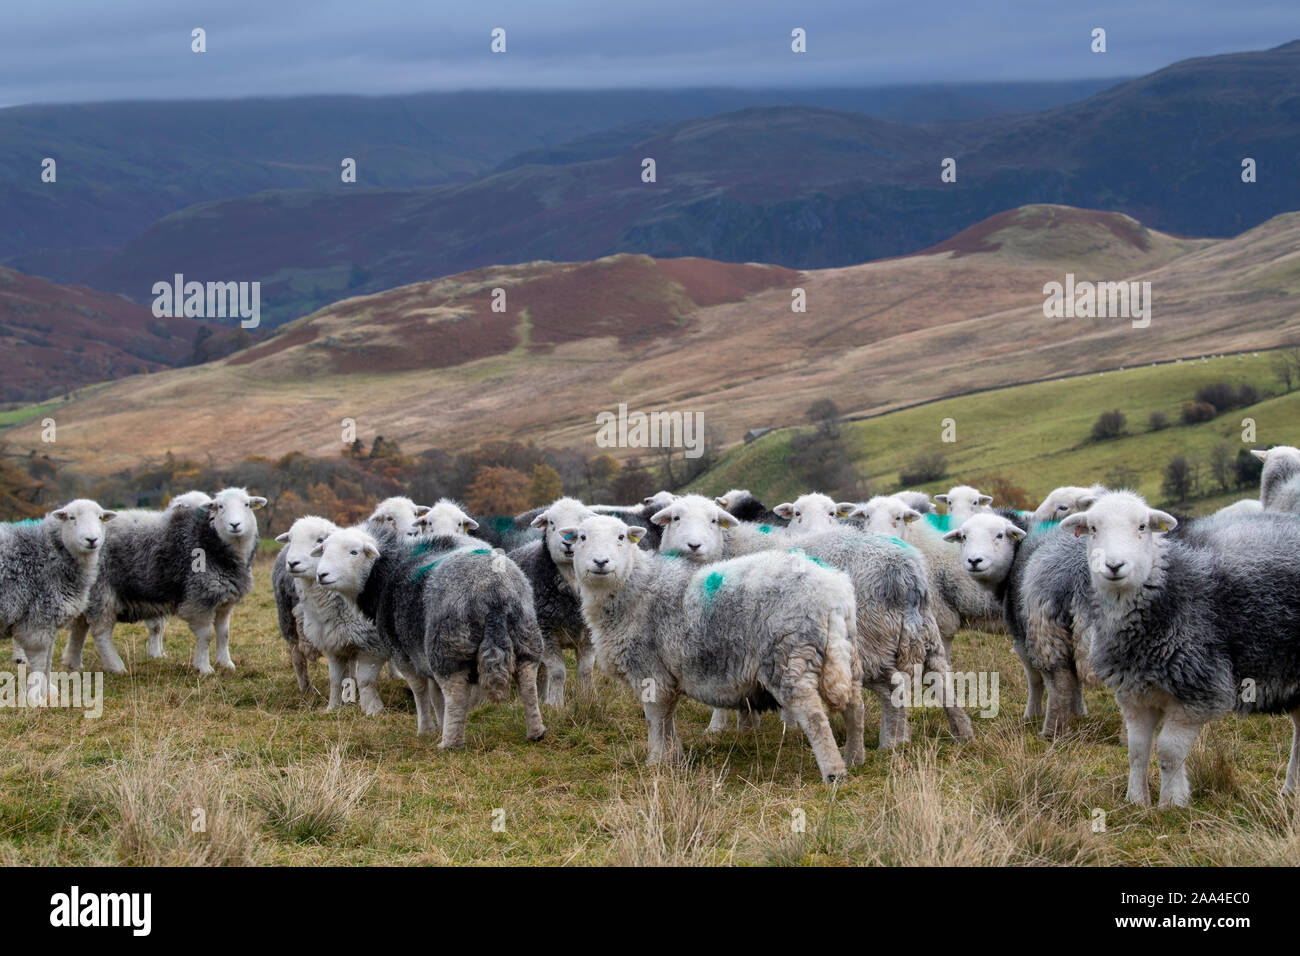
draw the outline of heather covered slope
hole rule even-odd
[[[408,452],[434,446],[459,450],[493,437],[590,445],[596,414],[624,402],[634,409],[675,408],[701,412],[733,442],[747,427],[795,423],[814,399],[830,396],[849,414],[868,414],[945,396],[1044,378],[1208,353],[1271,347],[1300,334],[1296,272],[1300,214],[1281,216],[1230,240],[1182,239],[1113,214],[1038,205],[1011,212],[932,253],[843,268],[799,273],[770,266],[622,255],[586,263],[541,263],[494,267],[341,302],[288,325],[271,338],[220,362],[118,382],[64,407],[60,417],[60,451],[86,470],[106,471],[178,448],[224,460],[299,451],[321,456],[338,453],[341,418],[353,418],[362,434],[395,437]],[[1071,271],[1081,280],[1149,280],[1154,308],[1149,328],[1135,330],[1126,319],[1045,319],[1043,285]],[[39,440],[33,423],[10,430],[5,438],[21,448]],[[489,302],[492,288],[505,289],[507,312],[492,313]],[[805,289],[807,312],[791,312],[791,291]],[[237,421],[220,410],[239,407]]]

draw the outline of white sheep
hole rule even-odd
[[[0,639],[11,637],[31,668],[26,692],[35,704],[50,690],[52,648],[57,630],[84,612],[100,570],[106,524],[116,516],[88,499],[77,499],[47,514],[43,520],[0,524]]]
[[[1264,463],[1260,481],[1260,501],[1265,509],[1300,514],[1300,450],[1292,446],[1278,446],[1265,450],[1252,450],[1252,454]]]
[[[962,523],[973,515],[979,513],[987,513],[991,511],[992,496],[984,494],[974,487],[959,484],[950,489],[947,493],[934,495],[934,500],[945,505],[950,524],[950,530],[960,527]]]
[[[573,543],[575,575],[599,665],[612,676],[627,681],[643,705],[649,729],[649,763],[679,759],[682,747],[673,722],[678,701],[683,694],[715,707],[758,709],[777,707],[804,731],[811,745],[824,781],[835,781],[864,759],[861,672],[854,645],[855,602],[852,584],[843,573],[819,565],[798,551],[764,553],[701,567],[640,549],[638,542],[645,529],[628,526],[614,517],[595,515],[560,533]],[[844,710],[848,740],[843,758],[837,748],[825,709]]]
[[[1098,483],[1090,487],[1072,486],[1062,486],[1053,490],[1030,516],[1035,522],[1057,521],[1086,509],[1098,497],[1108,489]]]

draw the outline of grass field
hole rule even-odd
[[[1164,467],[1176,454],[1207,461],[1215,444],[1228,444],[1235,455],[1237,448],[1298,443],[1300,391],[1268,396],[1281,390],[1273,374],[1274,354],[1263,353],[1140,367],[1022,385],[933,402],[841,426],[843,439],[859,472],[871,487],[885,494],[899,487],[899,470],[920,455],[938,452],[948,460],[948,476],[916,487],[934,494],[957,484],[1000,474],[1026,490],[1035,504],[1056,486],[1101,481],[1116,468],[1130,469],[1140,476],[1136,489],[1153,502],[1162,501],[1161,482]],[[692,486],[705,493],[720,494],[732,488],[747,488],[772,505],[807,491],[788,465],[793,429],[782,429],[736,449]],[[1255,405],[1228,412],[1209,422],[1183,426],[1180,416],[1183,403],[1192,400],[1198,387],[1222,381],[1254,384],[1266,398]],[[1099,413],[1117,408],[1127,416],[1127,436],[1096,443],[1087,441]],[[1250,489],[1239,493],[1209,495],[1192,510],[1202,511],[1258,492]],[[1148,419],[1156,411],[1163,412],[1172,424],[1161,431],[1149,432]],[[1242,443],[1243,418],[1255,420],[1257,443]],[[941,441],[946,419],[954,423],[956,442]]]
[[[975,717],[976,741],[956,745],[939,711],[913,711],[913,742],[891,754],[874,750],[879,708],[868,703],[868,762],[834,790],[822,785],[803,735],[765,714],[758,735],[706,735],[707,709],[688,701],[679,722],[689,761],[684,769],[646,769],[644,723],[628,689],[601,676],[596,697],[544,712],[549,732],[539,744],[526,742],[519,702],[481,707],[470,716],[467,751],[447,754],[414,735],[414,711],[404,684],[384,681],[385,713],[365,718],[354,705],[326,715],[321,698],[299,696],[276,625],[267,558],[262,556],[254,593],[235,613],[232,645],[238,672],[200,680],[187,667],[193,641],[180,621],[169,624],[166,660],[145,660],[143,627],[118,628],[118,644],[133,673],[107,677],[104,714],[92,721],[77,711],[0,711],[0,864],[549,864],[1300,864],[1300,805],[1277,797],[1291,731],[1285,718],[1231,718],[1208,728],[1189,761],[1194,804],[1187,810],[1161,811],[1125,805],[1126,756],[1117,743],[1120,719],[1109,692],[1088,691],[1089,710],[1072,737],[1048,745],[1021,718],[1025,700],[1024,677],[1005,636],[962,633],[954,646],[958,670],[998,672],[1001,712],[992,720]],[[1105,830],[1094,833],[1097,810],[1105,813]],[[314,681],[325,684],[324,665],[315,664]]]

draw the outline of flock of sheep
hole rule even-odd
[[[964,485],[934,498],[908,491],[855,504],[809,493],[769,511],[748,492],[736,490],[716,499],[662,492],[635,506],[590,506],[566,497],[489,530],[447,499],[428,507],[391,497],[355,528],[307,515],[281,535],[271,577],[280,621],[300,690],[310,691],[309,660],[327,659],[331,711],[348,700],[349,680],[366,715],[383,710],[376,685],[385,666],[410,686],[422,736],[441,728],[441,748],[464,747],[467,714],[479,701],[503,701],[517,685],[530,741],[545,735],[541,708],[565,703],[565,648],[575,652],[579,684],[589,691],[595,666],[630,685],[647,719],[650,763],[674,759],[682,752],[673,717],[683,695],[715,708],[709,730],[724,731],[734,710],[741,728],[752,728],[766,709],[804,730],[826,782],[864,760],[865,686],[881,704],[879,747],[890,748],[910,739],[908,711],[895,690],[917,672],[951,687],[954,635],[962,628],[1009,633],[1029,681],[1026,718],[1043,718],[1042,734],[1055,737],[1085,712],[1082,685],[1098,679],[1114,691],[1124,719],[1130,766],[1128,800],[1149,804],[1148,771],[1153,743],[1158,753],[1161,805],[1185,805],[1190,797],[1184,762],[1201,726],[1232,711],[1289,714],[1296,729],[1282,793],[1295,793],[1300,771],[1300,449],[1281,446],[1262,452],[1261,500],[1241,501],[1206,518],[1180,521],[1129,492],[1095,487],[1059,487],[1032,513],[995,508],[992,498]],[[195,633],[195,669],[228,668],[230,611],[252,590],[258,510],[266,501],[233,487],[210,496],[192,491],[160,511],[108,511],[80,498],[38,520],[0,526],[0,637],[13,637],[15,660],[29,666],[29,696],[48,695],[55,633],[70,628],[63,666],[78,670],[88,630],[107,672],[125,670],[111,638],[116,622],[146,622],[150,657],[161,656],[165,617],[179,615]],[[948,727],[958,740],[973,736],[971,720],[954,698],[944,697]],[[830,712],[842,712],[846,737],[842,751],[831,730]]]

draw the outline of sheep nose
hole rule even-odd
[[[300,567],[301,563],[300,561],[292,560],[287,562],[288,569],[291,571],[296,571]]]
[[[967,563],[970,569],[977,570],[983,562],[982,557],[972,557],[967,559]]]
[[[99,537],[92,537],[88,536],[84,539],[87,548],[94,549],[97,545],[99,541]]]
[[[688,542],[688,547],[693,551],[697,551],[701,547],[701,543],[695,542]]]
[[[239,532],[241,526],[241,522],[230,522],[230,527],[231,531],[235,533]]]
[[[323,584],[327,583],[328,574],[322,571],[317,573],[316,578],[319,583]]]
[[[1108,570],[1113,574],[1117,573],[1121,569],[1123,568],[1126,562],[1121,560],[1116,562],[1106,561],[1105,563]]]
[[[605,565],[609,564],[609,559],[605,558],[593,558],[592,563],[599,569],[603,569]]]

